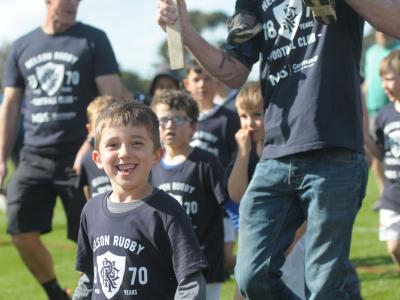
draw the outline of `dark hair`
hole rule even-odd
[[[155,107],[159,104],[166,104],[171,109],[181,110],[185,111],[187,115],[193,122],[197,122],[198,117],[199,115],[199,111],[197,103],[189,93],[185,91],[177,90],[165,90],[158,95],[154,97],[150,107],[155,111]]]
[[[130,125],[133,126],[142,126],[146,128],[154,145],[154,150],[158,150],[161,146],[159,134],[159,124],[158,119],[154,112],[146,105],[135,101],[118,101],[103,110],[97,119],[95,129],[95,149],[99,151],[99,145],[101,141],[101,136],[102,132],[105,127],[122,127]]]
[[[200,65],[198,61],[194,59],[192,59],[187,63],[186,67],[186,71],[188,75],[191,71],[193,71],[198,74],[202,74],[204,72],[204,68]]]

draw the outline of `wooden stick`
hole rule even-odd
[[[170,66],[172,70],[177,69],[181,69],[185,67],[184,54],[183,44],[182,40],[181,31],[180,19],[178,5],[179,0],[172,0],[178,13],[178,20],[172,25],[167,25],[166,29],[168,42],[168,46],[170,62]]]

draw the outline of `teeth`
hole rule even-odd
[[[121,171],[129,170],[135,168],[136,164],[123,164],[125,165],[121,165],[117,166],[118,170],[123,170]]]

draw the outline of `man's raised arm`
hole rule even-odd
[[[344,0],[357,12],[376,29],[389,35],[400,39],[400,1],[396,0]]]
[[[239,87],[246,81],[250,71],[247,67],[227,53],[213,46],[203,39],[196,31],[190,22],[185,1],[181,0],[179,4],[182,40],[185,45],[193,55],[206,70],[215,77],[233,89]],[[166,24],[172,25],[177,19],[178,15],[173,7],[171,0],[157,0],[158,7],[156,21],[165,30]]]

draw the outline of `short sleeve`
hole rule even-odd
[[[376,145],[384,145],[384,136],[383,127],[382,114],[380,113],[375,120],[375,137],[374,137]]]
[[[207,185],[205,186],[210,186],[212,189],[211,193],[212,192],[220,205],[225,199],[225,195],[223,183],[224,177],[224,171],[223,167],[219,161],[215,158],[213,156],[213,159],[210,159],[209,163],[207,164],[205,177],[204,178],[209,181]]]
[[[246,42],[238,44],[239,43],[228,43],[225,47],[225,51],[233,57],[240,61],[242,63],[249,69],[251,69],[253,64],[254,64],[259,60],[263,42],[262,38],[263,38],[262,34],[258,34],[257,36]]]
[[[17,43],[13,43],[11,47],[8,54],[7,58],[5,71],[4,76],[3,86],[8,87],[16,87],[25,88],[25,82],[23,76],[21,72],[18,64]]]
[[[204,271],[208,269],[208,265],[191,225],[190,221],[184,210],[180,209],[181,210],[172,220],[168,228],[168,234],[172,247],[172,255],[173,267],[178,284],[186,277],[199,271]]]
[[[93,273],[93,253],[91,245],[89,239],[87,229],[87,221],[85,215],[85,208],[81,215],[80,227],[79,229],[77,245],[76,271],[77,270],[86,274],[91,277]]]
[[[95,39],[95,44],[91,46],[94,47],[94,73],[95,77],[101,76],[103,75],[118,74],[119,72],[118,66],[115,55],[110,42],[107,36],[103,31],[99,31]]]

